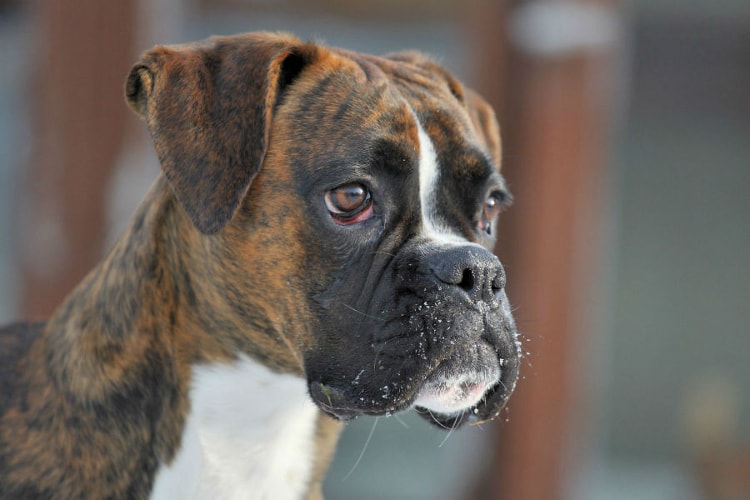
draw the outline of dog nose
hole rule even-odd
[[[452,248],[438,252],[430,257],[428,261],[431,270],[440,282],[450,285],[463,292],[473,301],[494,301],[505,287],[506,279],[504,270],[499,260],[494,254],[483,248],[472,245],[467,245]]]

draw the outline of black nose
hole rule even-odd
[[[505,272],[499,260],[495,255],[481,247],[470,245],[465,245],[439,251],[428,258],[428,264],[431,270],[440,281],[451,286],[465,294],[473,301],[494,301],[505,287]]]

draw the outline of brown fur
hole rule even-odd
[[[381,130],[386,124],[394,141],[404,141],[404,151],[415,151],[416,130],[403,105],[376,81],[379,72],[406,72],[435,95],[455,95],[464,109],[450,113],[454,120],[445,120],[428,105],[436,98],[422,95],[433,136],[446,141],[455,133],[455,116],[468,116],[459,123],[482,141],[498,165],[500,154],[497,126],[489,107],[428,59],[413,53],[402,55],[404,65],[322,48],[284,35],[252,34],[215,38],[206,43],[152,49],[133,69],[125,87],[129,103],[147,122],[165,176],[158,179],[120,240],[109,254],[64,301],[45,325],[19,325],[0,331],[0,498],[146,498],[159,463],[169,463],[179,448],[189,402],[191,368],[195,363],[231,361],[240,353],[254,357],[275,371],[304,375],[303,351],[315,345],[311,313],[300,306],[311,276],[323,275],[328,269],[304,269],[311,250],[304,242],[306,207],[290,196],[291,176],[289,168],[298,145],[289,142],[289,134],[306,103],[305,97],[332,75],[342,79],[340,86],[331,86],[328,91],[345,96],[348,81],[373,80],[370,94],[357,96],[373,111],[369,116],[350,115],[343,106],[335,120],[356,123],[362,130]],[[322,481],[341,425],[321,413],[317,424],[317,457],[309,497],[320,498]],[[307,72],[295,89],[296,100],[285,102],[284,89],[304,68]],[[341,147],[352,140],[345,126],[330,126],[342,134],[326,143]],[[325,159],[330,152],[318,146],[303,153]],[[332,112],[310,118],[320,122],[333,119]],[[314,138],[295,137],[306,145]],[[262,165],[268,175],[258,175]]]
[[[128,79],[127,94],[134,108],[146,117],[167,179],[158,180],[128,229],[104,261],[66,299],[46,325],[35,330],[20,326],[1,331],[0,342],[8,358],[1,368],[4,391],[0,431],[0,497],[115,498],[146,498],[158,461],[169,462],[177,450],[189,403],[190,368],[195,362],[231,360],[239,353],[250,353],[273,369],[300,374],[302,369],[298,348],[286,337],[273,335],[278,325],[266,324],[289,313],[260,295],[239,298],[249,282],[261,287],[288,288],[281,278],[290,274],[259,249],[268,247],[270,236],[258,230],[253,241],[244,241],[242,227],[232,227],[211,238],[201,233],[214,233],[231,219],[263,161],[282,63],[292,45],[291,37],[250,36],[214,41],[222,50],[158,48],[147,54]],[[213,88],[196,70],[206,57],[221,57],[230,62],[222,73],[222,89]],[[235,264],[254,260],[276,272],[250,279]],[[279,205],[284,189],[270,187],[276,195],[263,197],[265,210]],[[229,101],[216,92],[247,96],[245,103],[232,102],[238,109],[221,109]],[[284,182],[283,176],[257,183],[255,191],[265,191],[266,184]],[[167,106],[176,101],[187,108],[191,121],[175,118],[186,110]],[[182,98],[164,98],[163,93],[181,92]],[[233,127],[248,134],[229,133]],[[288,249],[300,246],[290,239]],[[186,122],[193,130],[181,129]],[[210,121],[222,120],[222,127]]]

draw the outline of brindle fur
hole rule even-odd
[[[405,107],[381,81],[384,74],[419,83],[398,87],[422,107],[416,111],[429,119],[430,135],[449,144],[455,137],[471,134],[499,166],[500,148],[496,122],[489,107],[446,72],[420,54],[406,53],[383,60],[303,43],[287,35],[249,34],[178,47],[159,47],[147,53],[128,78],[126,91],[130,105],[147,121],[163,171],[134,216],[130,226],[108,255],[61,304],[46,324],[18,324],[0,331],[0,498],[147,498],[159,463],[169,463],[178,450],[190,403],[191,367],[198,363],[229,362],[243,353],[276,371],[305,376],[304,352],[319,347],[315,332],[320,320],[309,306],[309,289],[324,293],[327,284],[321,277],[334,275],[336,262],[320,255],[348,251],[318,238],[309,228],[305,193],[306,179],[291,167],[296,161],[325,166],[336,150],[345,152],[352,162],[366,161],[373,151],[361,152],[362,137],[350,134],[354,126],[364,134],[379,132],[389,138],[388,147],[405,162],[414,162],[416,129]],[[320,498],[320,486],[340,428],[340,423],[321,413],[318,422],[317,459],[310,487],[310,498]],[[466,167],[454,176],[481,177],[485,160],[473,158],[462,143],[442,151]],[[409,234],[414,215],[407,212],[393,226]],[[323,128],[329,135],[321,143],[315,133]],[[311,179],[325,172],[305,172]],[[323,103],[338,103],[332,111]]]

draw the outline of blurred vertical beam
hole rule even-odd
[[[107,190],[125,132],[127,110],[122,97],[123,82],[133,55],[136,9],[136,0],[103,1],[99,0],[46,0],[32,3],[32,11],[36,32],[36,44],[33,80],[29,96],[32,108],[32,150],[23,205],[19,211],[23,222],[20,244],[22,288],[21,308],[24,317],[37,319],[47,317],[61,299],[99,259],[106,232]]]
[[[550,500],[566,497],[568,476],[575,468],[577,441],[583,439],[581,429],[587,420],[585,393],[580,387],[577,372],[587,320],[585,306],[597,263],[598,229],[604,166],[611,122],[606,100],[612,97],[611,52],[604,47],[586,47],[598,41],[589,39],[563,47],[545,46],[543,38],[556,28],[544,23],[547,32],[519,32],[519,12],[532,2],[474,0],[469,17],[476,49],[477,87],[496,106],[503,131],[504,171],[517,201],[500,227],[498,250],[509,277],[509,294],[528,354],[523,363],[521,380],[509,406],[508,421],[498,424],[493,460],[475,494],[475,499]],[[614,7],[614,1],[602,0],[579,5],[592,5],[599,14],[616,12],[598,7]],[[570,6],[573,2],[534,2],[534,6]],[[574,28],[568,34],[589,36],[590,32]],[[528,37],[540,35],[541,41]]]

